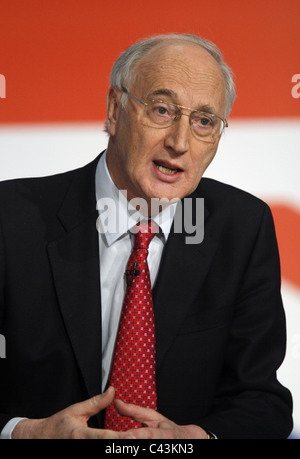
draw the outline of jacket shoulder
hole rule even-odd
[[[258,209],[260,208],[263,209],[267,206],[266,202],[262,199],[246,191],[236,187],[219,181],[214,179],[205,177],[201,179],[200,183],[196,191],[201,196],[212,206],[219,206],[224,205],[227,207],[236,207],[245,206]]]
[[[12,179],[0,182],[0,212],[6,208],[19,202],[19,200],[29,200],[35,202],[45,202],[45,205],[48,201],[55,202],[61,200],[74,180],[84,181],[89,179],[95,171],[97,163],[99,158],[98,157],[86,165],[76,169],[48,176],[23,178]]]
[[[203,178],[200,183],[196,191],[197,195],[204,198],[204,205],[210,215],[213,219],[216,227],[226,227],[229,232],[245,232],[246,228],[255,232],[260,226],[265,219],[273,224],[273,218],[271,210],[268,204],[262,199],[248,192],[233,186],[208,178]]]

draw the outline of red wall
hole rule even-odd
[[[0,99],[0,123],[22,122],[73,121],[89,121],[100,120],[105,117],[104,99],[108,86],[108,75],[113,62],[122,50],[138,38],[158,33],[179,32],[192,32],[214,41],[221,49],[236,75],[238,96],[232,115],[236,117],[294,117],[300,115],[300,100],[292,97],[292,76],[300,72],[299,52],[300,44],[300,0],[294,0],[225,0],[202,1],[198,0],[113,0],[109,1],[95,0],[0,0],[0,73],[6,77],[6,99]]]

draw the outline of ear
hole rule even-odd
[[[116,88],[110,88],[107,94],[106,99],[107,116],[106,125],[108,133],[112,136],[115,135],[116,131],[117,122],[118,118],[121,98],[121,91]]]

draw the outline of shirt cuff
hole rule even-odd
[[[17,418],[13,418],[6,424],[1,432],[0,437],[0,439],[11,439],[11,435],[14,429],[18,422],[24,419],[28,419],[27,418],[19,417],[15,417]]]

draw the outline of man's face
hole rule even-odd
[[[135,197],[145,198],[150,205],[151,198],[181,199],[191,193],[197,186],[203,174],[215,155],[218,145],[218,140],[214,143],[208,143],[195,138],[191,130],[188,116],[182,116],[180,120],[166,128],[149,127],[145,121],[145,106],[128,96],[124,107],[120,105],[121,91],[112,89],[107,96],[108,111],[107,124],[110,137],[107,153],[107,164],[114,183],[121,190],[127,190],[127,196],[129,200]],[[219,66],[207,52],[198,46],[190,43],[168,42],[157,46],[148,53],[135,69],[135,79],[128,91],[140,100],[158,99],[195,109],[207,106],[217,115],[224,118],[225,104],[225,85]]]

